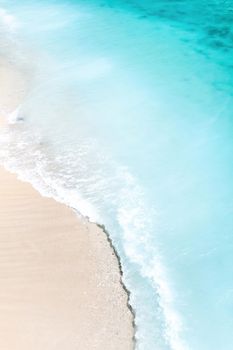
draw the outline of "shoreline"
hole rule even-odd
[[[137,327],[135,322],[136,314],[134,309],[130,303],[130,297],[131,293],[129,289],[127,288],[122,279],[123,275],[124,275],[122,266],[121,259],[114,245],[110,236],[110,234],[106,228],[105,225],[94,222],[94,224],[102,230],[106,236],[107,240],[109,243],[111,249],[112,249],[117,261],[120,274],[120,283],[127,296],[127,306],[132,316],[133,338],[132,336],[133,348],[134,350],[136,346],[136,333]],[[91,223],[88,218],[87,219],[89,223]]]
[[[91,290],[96,288],[97,290],[94,296],[95,301],[102,296],[102,299],[97,302],[93,306],[95,310],[99,310],[94,317],[98,322],[93,325],[93,317],[87,312],[82,315],[82,319],[86,320],[86,325],[93,330],[87,334],[89,341],[94,338],[93,334],[102,333],[102,337],[94,344],[84,344],[80,346],[80,342],[84,341],[82,333],[78,340],[79,349],[131,349],[135,348],[135,314],[129,302],[130,293],[122,281],[122,270],[120,258],[104,225],[90,222],[84,217],[78,217],[71,208],[52,199],[44,197],[33,188],[31,184],[22,181],[17,178],[17,175],[7,171],[0,165],[0,174],[1,180],[0,190],[2,194],[5,192],[5,202],[11,199],[15,205],[18,200],[12,191],[12,187],[16,189],[20,195],[21,201],[18,202],[18,207],[12,212],[12,202],[8,209],[11,211],[6,214],[8,224],[3,216],[0,225],[5,230],[6,225],[9,235],[15,235],[15,230],[19,230],[22,235],[24,224],[29,225],[31,229],[38,232],[38,226],[42,225],[36,221],[38,214],[44,216],[45,224],[47,219],[47,227],[50,231],[48,234],[56,236],[57,225],[51,226],[49,219],[43,212],[43,208],[49,201],[49,208],[52,207],[57,221],[62,220],[62,215],[67,226],[63,226],[63,231],[70,225],[79,226],[79,231],[83,241],[85,236],[84,231],[88,231],[87,235],[89,240],[91,233],[93,242],[91,240],[91,258],[99,261],[98,269],[91,260],[82,263],[87,271],[91,267],[98,270],[96,278],[89,287],[84,288],[82,291],[86,296],[91,291],[89,298],[86,303],[93,303],[93,296]],[[0,69],[4,74],[4,78],[0,81],[0,127],[5,124],[5,117],[14,111],[22,100],[22,98],[26,92],[25,83],[21,80],[21,73],[13,70],[13,65],[0,61]],[[3,312],[0,318],[0,324],[7,323],[10,328],[9,335],[12,334],[17,338],[15,332],[11,330],[13,320],[15,320],[15,314],[13,313],[6,323],[7,315]],[[20,349],[19,340],[13,345],[1,344],[5,340],[1,339],[0,345],[7,350]],[[83,279],[77,278],[76,294],[80,292],[78,285],[87,282],[84,276]],[[72,325],[76,323],[80,325],[80,317],[73,315],[70,308],[72,316]],[[36,200],[42,203],[34,208],[34,213],[30,205],[28,208],[28,202],[32,204]],[[23,349],[31,349],[30,344],[28,348],[27,335],[22,344]],[[74,269],[78,262],[78,253],[76,259],[70,263],[70,268]],[[6,208],[1,195],[0,207],[2,214]],[[21,259],[20,251],[14,251],[14,260]],[[18,244],[20,240],[17,235],[11,243],[10,241],[6,244]],[[83,246],[83,250],[90,252],[90,241]],[[76,229],[72,228],[71,233],[74,240],[78,239],[75,235],[77,234]],[[15,295],[12,300],[8,300],[7,304],[13,308]],[[19,221],[15,227],[11,226],[16,216]],[[29,284],[34,281],[29,279],[23,282],[28,284],[28,288],[33,287]],[[30,241],[35,233],[31,233],[25,238]],[[22,203],[27,207],[27,211],[22,213]],[[56,211],[60,211],[62,207],[62,212],[61,217],[57,216]],[[65,245],[73,244],[65,240],[61,242]],[[59,285],[65,282],[61,277],[57,276],[58,280],[61,278]],[[97,255],[96,250],[100,244],[102,247]],[[105,320],[103,320],[103,307],[106,311]],[[21,289],[12,283],[12,289]],[[3,302],[0,298],[0,308],[3,308]],[[30,245],[37,244],[32,239]],[[74,247],[69,247],[69,249],[78,249],[78,246]],[[73,349],[72,344],[69,344],[69,350]],[[50,337],[50,341],[55,341],[54,337]],[[9,258],[8,265],[10,266],[12,262]],[[77,273],[82,274],[83,272],[77,269]],[[103,322],[102,327],[99,323],[99,319]],[[10,270],[9,273],[14,275],[14,271]],[[107,288],[103,293],[103,285]],[[31,342],[35,341],[32,334]],[[28,306],[25,300],[24,308]],[[30,264],[34,263],[34,256]],[[47,346],[43,343],[43,350]],[[27,197],[26,203],[22,200]],[[0,270],[7,271],[6,265],[5,270],[1,268]],[[34,220],[31,220],[33,215],[35,215]],[[3,240],[8,240],[6,235]],[[69,260],[68,254],[65,261]],[[20,276],[15,276],[16,281]],[[34,309],[38,300],[33,305]],[[34,319],[34,324],[39,320]],[[60,250],[60,254],[66,254]],[[64,304],[63,312],[66,312]],[[115,318],[115,322],[112,322],[112,318]],[[60,329],[57,335],[60,335],[61,331]],[[6,91],[3,95],[1,91]],[[64,232],[60,232],[61,237]],[[48,289],[50,288],[48,279]],[[34,344],[34,349],[38,348]],[[47,349],[51,349],[50,344]],[[51,247],[45,247],[49,250]],[[42,348],[39,345],[38,350]],[[30,193],[29,197],[26,193]],[[0,240],[2,236],[0,232]],[[68,292],[72,293],[72,289]],[[44,301],[46,304],[46,296]],[[17,310],[18,304],[15,306]],[[77,331],[75,336],[77,339]],[[104,344],[100,342],[107,342]]]

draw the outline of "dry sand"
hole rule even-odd
[[[133,316],[127,305],[128,296],[120,281],[120,271],[118,261],[103,230],[83,218],[79,218],[71,209],[51,199],[43,197],[32,188],[30,184],[22,182],[14,175],[0,168],[0,350],[87,350],[91,349],[108,350],[127,350],[133,348]],[[25,90],[19,72],[14,72],[12,66],[0,63],[0,119],[16,108]]]

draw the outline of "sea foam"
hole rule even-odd
[[[156,2],[95,1],[60,2],[13,2],[9,8],[20,23],[19,30],[20,41],[11,33],[11,43],[23,42],[20,54],[26,61],[35,63],[36,77],[29,94],[19,110],[26,122],[12,124],[0,134],[0,161],[9,169],[18,173],[22,179],[30,182],[44,195],[52,197],[67,204],[92,220],[105,225],[121,259],[126,287],[131,291],[130,302],[136,312],[136,328],[137,350],[177,350],[190,349],[207,350],[232,350],[232,319],[229,313],[231,302],[228,291],[232,289],[232,253],[229,248],[232,244],[232,156],[232,53],[230,42],[231,35],[229,3],[198,1],[194,5],[190,1]],[[31,61],[28,51],[37,53]],[[16,45],[12,45],[11,52],[15,51]],[[3,44],[1,52],[7,48]]]

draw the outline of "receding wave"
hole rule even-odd
[[[105,154],[97,151],[98,147],[97,141],[85,139],[79,141],[75,147],[63,149],[62,153],[56,153],[52,144],[44,138],[41,134],[26,123],[16,122],[6,127],[0,134],[0,162],[9,170],[18,174],[21,180],[30,182],[42,195],[51,197],[69,206],[92,221],[104,224],[109,231],[110,235],[120,254],[125,272],[124,283],[133,287],[134,283],[129,274],[129,265],[133,264],[139,277],[147,280],[153,290],[154,298],[157,294],[154,304],[154,310],[149,303],[142,313],[137,312],[138,306],[144,297],[145,290],[137,295],[132,292],[131,302],[136,311],[136,323],[143,333],[135,334],[138,341],[138,349],[146,349],[147,345],[143,339],[147,339],[148,335],[143,330],[144,316],[151,314],[152,319],[157,317],[157,325],[158,329],[154,331],[156,337],[160,333],[161,340],[157,339],[157,343],[170,344],[171,349],[187,349],[180,338],[182,331],[182,322],[173,305],[173,293],[168,281],[165,270],[158,252],[150,244],[150,240],[153,233],[153,221],[156,216],[156,212],[148,208],[142,188],[128,169],[115,163]]]

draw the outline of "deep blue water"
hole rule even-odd
[[[33,75],[30,92],[19,109],[26,122],[9,127],[0,137],[0,161],[34,184],[42,193],[53,196],[106,226],[122,260],[125,284],[131,292],[131,304],[136,312],[137,350],[233,350],[233,125],[233,5],[231,1],[210,0],[112,1],[101,0],[51,1],[0,1],[0,52],[23,70]]]

